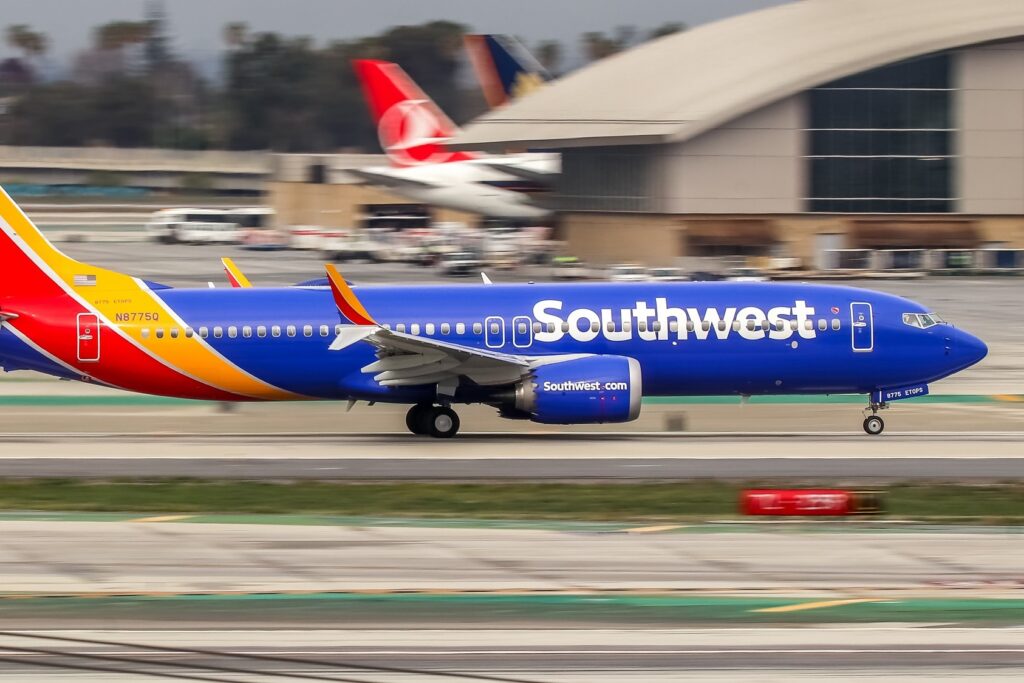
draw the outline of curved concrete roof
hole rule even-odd
[[[712,23],[654,41],[590,65],[510,105],[485,114],[463,130],[453,141],[460,148],[562,147],[682,141],[770,103],[837,78],[926,53],[1024,35],[1024,0],[802,0]]]

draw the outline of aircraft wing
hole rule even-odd
[[[364,169],[347,169],[345,172],[371,184],[397,188],[424,189],[438,187],[434,184],[416,179],[412,179],[404,176],[393,174],[384,169],[362,168]]]
[[[377,329],[363,339],[377,348],[377,360],[361,369],[365,373],[374,373],[374,379],[383,386],[405,386],[451,382],[457,383],[458,378],[464,376],[481,385],[514,383],[530,372],[531,365],[528,359],[440,341],[381,328]]]
[[[549,186],[554,184],[559,176],[559,174],[525,167],[514,164],[506,164],[499,161],[493,162],[486,162],[489,167],[506,174],[518,178],[540,185]]]
[[[535,357],[503,353],[390,330],[376,323],[332,265],[327,265],[328,277],[339,311],[354,324],[344,327],[330,348],[340,350],[359,342],[369,343],[377,348],[377,360],[362,368],[363,373],[373,373],[375,380],[383,386],[409,386],[429,384],[448,384],[455,387],[461,377],[466,377],[478,384],[489,385],[514,383],[530,373],[535,367],[581,357],[581,354]]]

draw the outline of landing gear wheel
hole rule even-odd
[[[870,435],[879,435],[884,429],[884,422],[882,418],[876,415],[873,415],[866,418],[863,423],[863,428],[866,433]]]
[[[415,435],[426,435],[430,433],[429,430],[428,417],[433,408],[432,406],[424,404],[418,404],[411,407],[407,413],[406,418],[406,425],[409,431]]]
[[[427,421],[429,426],[429,435],[436,438],[450,438],[456,435],[460,426],[460,422],[456,413],[450,408],[441,406],[433,408],[430,413]]]

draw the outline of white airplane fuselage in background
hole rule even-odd
[[[548,210],[535,204],[528,193],[505,188],[500,185],[521,183],[549,176],[553,179],[559,172],[559,158],[557,154],[539,153],[515,155],[482,156],[468,160],[400,167],[390,166],[371,167],[349,171],[354,175],[372,184],[383,186],[416,202],[479,214],[486,217],[516,220],[541,219],[550,214]],[[515,169],[522,170],[522,175],[514,174]]]

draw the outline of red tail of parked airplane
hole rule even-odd
[[[469,160],[475,158],[472,154],[449,150],[445,143],[456,131],[455,125],[397,64],[378,60],[355,60],[354,66],[374,120],[377,125],[380,144],[396,166],[409,166]]]

